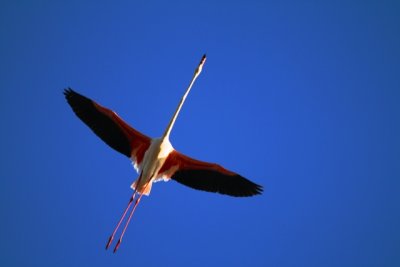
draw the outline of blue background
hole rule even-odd
[[[1,136],[0,201],[1,223],[0,262],[5,266],[400,266],[400,104],[400,3],[395,1],[142,1],[2,1],[0,5],[0,92]],[[72,113],[61,92],[67,85],[114,110],[137,129],[152,137],[161,136],[203,53],[207,53],[208,60],[184,107],[171,136],[171,141],[176,149],[195,158],[219,163],[264,186],[264,195],[252,198],[233,198],[192,190],[174,182],[155,184],[150,197],[143,198],[117,255],[103,249],[105,244],[131,194],[130,184],[137,176],[128,160],[105,145]]]

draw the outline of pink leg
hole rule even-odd
[[[129,224],[134,212],[135,212],[136,208],[140,201],[143,195],[144,194],[141,194],[136,201],[130,214],[124,228],[118,241],[115,247],[113,252],[115,253],[118,249],[122,241],[122,239]],[[146,184],[145,188],[147,187],[149,183],[147,184]]]
[[[106,249],[108,249],[113,240],[114,237],[117,231],[120,226],[120,225],[125,217],[134,199],[136,194],[136,190],[135,190],[132,196],[129,201],[127,206],[125,210],[113,232],[111,236],[110,236],[106,246]]]

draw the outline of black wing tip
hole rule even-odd
[[[66,97],[67,96],[71,94],[75,92],[74,91],[72,88],[68,87],[64,89],[63,93]]]
[[[242,179],[243,179],[248,183],[246,187],[242,187],[244,188],[236,193],[239,193],[236,195],[232,195],[230,196],[239,197],[252,197],[257,195],[261,195],[263,192],[263,186],[257,184],[239,175],[238,176]]]
[[[223,190],[221,190],[226,192],[220,192],[218,193],[229,195],[235,197],[252,197],[257,195],[261,195],[263,192],[263,186],[259,185],[238,174],[234,175],[234,177],[241,183],[235,189],[231,191],[227,191]]]
[[[68,87],[64,89],[63,93],[66,99],[69,99],[74,96],[79,95],[78,93],[71,88],[69,87]]]
[[[72,99],[79,94],[77,93],[72,89],[69,87],[67,88],[65,88],[63,92],[64,95],[66,100],[70,103],[71,99]]]
[[[263,187],[259,185],[257,185],[251,188],[241,189],[240,191],[232,192],[227,192],[223,190],[219,191],[216,191],[216,193],[220,193],[220,194],[238,198],[253,197],[258,195],[262,195],[263,191]]]
[[[256,184],[255,185],[254,190],[252,195],[250,196],[260,195],[262,194],[264,189],[263,190],[263,186]]]
[[[85,96],[80,94],[72,89],[72,88],[69,87],[64,89],[63,93],[65,97],[65,98],[69,104],[73,109],[75,113],[79,113],[83,106],[84,107],[89,103],[93,103],[93,101]]]
[[[231,175],[212,170],[187,169],[185,170],[179,170],[173,174],[171,178],[178,182],[195,189],[200,190],[211,192],[234,197],[249,197],[262,194],[263,190],[263,187],[245,178],[238,174]]]

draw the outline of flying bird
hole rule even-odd
[[[164,133],[161,138],[151,138],[132,128],[113,111],[80,94],[69,88],[64,91],[65,98],[75,114],[80,119],[99,137],[112,148],[130,158],[139,176],[132,184],[133,193],[117,225],[108,240],[106,247],[108,249],[113,240],[116,233],[135,199],[136,200],[123,229],[120,237],[114,249],[114,254],[119,247],[132,216],[143,195],[149,195],[152,187],[153,182],[174,180],[189,187],[199,190],[218,193],[235,197],[247,197],[263,193],[262,186],[252,182],[238,174],[228,170],[217,164],[200,161],[189,157],[175,150],[169,140],[170,133],[187,96],[200,73],[206,60],[206,55],[204,55],[194,73],[190,83]]]

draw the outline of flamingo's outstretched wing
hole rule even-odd
[[[147,150],[151,142],[150,138],[131,127],[126,123],[113,111],[98,104],[92,100],[68,88],[64,92],[67,101],[76,115],[99,137],[112,148],[130,158],[135,162],[135,165],[140,165],[143,159],[145,151]]]
[[[229,171],[217,164],[209,163],[193,159],[174,150],[169,155],[160,171],[160,175],[165,178],[170,178],[182,184],[195,189],[224,194],[236,197],[244,197],[256,195],[262,193],[262,186],[256,184],[243,177],[236,173]]]

